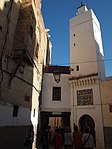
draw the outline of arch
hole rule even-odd
[[[91,133],[93,136],[95,144],[96,146],[96,141],[95,128],[95,122],[93,118],[89,115],[87,114],[85,114],[81,116],[79,120],[79,126],[82,133],[83,133],[83,132],[85,128],[89,128]]]
[[[95,128],[95,123],[93,119],[90,115],[86,114],[84,115],[82,115],[79,120],[79,124],[80,128],[84,130],[86,127],[90,127],[88,128],[93,129]]]

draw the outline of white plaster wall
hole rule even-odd
[[[42,103],[41,107],[42,111],[50,111],[54,112],[52,111],[59,112],[70,112],[70,95],[69,80],[69,75],[65,74],[61,74],[61,79],[59,83],[56,83],[55,81],[52,73],[44,73],[43,83],[42,98]],[[61,101],[52,101],[52,91],[53,87],[61,87]]]
[[[71,82],[71,87],[70,85],[71,89],[71,97],[74,95],[74,105],[77,105],[77,90],[92,89],[93,89],[93,104],[96,105],[100,105],[101,103],[101,99],[100,95],[101,97],[100,92],[100,84],[99,80],[100,82],[99,78],[95,77],[97,78],[93,78],[95,79],[95,83],[93,84],[88,84],[90,83],[83,85],[75,86],[73,81],[73,84],[71,80],[70,84]],[[73,105],[72,103],[70,104]],[[73,100],[73,98],[71,99]],[[72,100],[71,103],[72,102],[73,102]]]
[[[100,26],[98,21],[92,10],[88,10],[90,11],[86,11],[76,16],[70,20],[70,60],[71,66],[74,70],[71,74],[76,76],[90,74],[99,72],[101,70],[98,70],[97,56],[97,52],[96,41],[99,46],[99,53],[100,51],[103,55],[103,50],[101,37]],[[79,65],[80,69],[79,71],[76,71],[76,65]]]
[[[5,105],[7,104],[3,105],[0,105],[0,126],[14,126],[29,125],[31,124],[31,120],[30,116],[31,118],[30,114],[31,116],[30,112],[31,112],[28,108],[24,108],[21,106],[20,105],[18,111],[18,115],[17,117],[13,117],[13,105],[9,104]]]
[[[31,114],[31,120],[32,124],[37,126],[38,122],[39,106],[39,94],[33,87],[32,94],[32,101]]]
[[[94,41],[93,34],[92,21],[91,14],[90,10],[79,15],[72,19],[71,18],[70,25],[70,61],[72,68],[74,68],[75,69],[72,75],[83,75],[92,73],[96,73],[98,72],[96,63],[92,63],[89,61],[96,61],[96,54]],[[80,69],[81,70],[77,72],[75,68],[76,65],[79,65]],[[74,35],[75,33],[75,37]],[[74,45],[75,43],[75,47]]]
[[[93,11],[91,9],[91,13],[93,20],[92,18],[93,24],[93,29],[95,41],[97,42],[99,46],[99,50],[102,55],[104,55],[102,42],[101,31],[100,25],[99,22],[96,17]]]
[[[99,147],[104,147],[104,140],[103,129],[102,116],[101,105],[97,106],[88,106],[78,107],[75,109],[76,111],[77,123],[79,121],[80,117],[86,114],[87,114],[93,118],[95,123],[96,138],[96,146]]]
[[[100,91],[100,85],[97,79],[97,83],[93,85],[89,85],[77,87],[72,83],[71,84],[71,118],[72,130],[73,128],[73,123],[77,123],[75,124],[79,125],[79,121],[80,117],[86,114],[90,115],[93,119],[95,123],[96,139],[97,147],[99,147],[103,148],[104,147],[104,143],[103,126],[103,116],[101,104],[102,104],[101,100]],[[86,89],[93,89],[93,105],[87,106],[88,105],[81,106],[77,106],[77,90],[83,90]]]
[[[101,30],[100,25],[95,15],[91,9],[92,13],[92,17],[95,18],[93,20],[93,24],[94,36],[96,48],[96,52],[98,64],[98,73],[100,77],[100,78],[104,79],[105,77],[105,71],[104,60],[103,62],[104,58],[104,54],[102,40],[101,34]]]
[[[73,117],[72,123],[77,123],[78,122],[77,119],[76,115],[73,113],[76,113],[76,109],[74,108],[81,107],[86,107],[84,106],[77,106],[77,90],[92,89],[93,89],[93,102],[94,106],[102,105],[101,104],[100,95],[99,86],[100,85],[96,86],[90,86],[84,87],[76,88],[72,86],[71,91],[71,104],[73,115],[72,113]]]

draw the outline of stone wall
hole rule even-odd
[[[101,94],[102,104],[103,120],[104,130],[105,146],[108,148],[112,148],[112,78],[110,77],[111,78],[106,78],[106,80],[102,82],[101,81],[100,87],[101,85]]]
[[[14,0],[8,1],[2,0],[0,3],[0,61],[0,105],[5,107],[1,113],[7,113],[7,104],[12,106],[8,106],[9,112],[5,117],[5,118],[12,114],[13,106],[18,106],[22,109],[26,108],[27,109],[20,117],[12,118],[8,122],[3,119],[4,123],[0,123],[0,129],[4,131],[7,127],[7,131],[5,133],[7,137],[4,137],[3,142],[4,146],[1,147],[6,149],[6,144],[9,148],[14,149],[18,147],[22,149],[23,142],[20,136],[24,136],[23,131],[23,124],[25,130],[30,121],[34,128],[34,132],[35,134],[33,148],[35,148],[36,140],[37,127],[38,123],[39,107],[39,98],[41,90],[42,77],[43,69],[43,65],[46,64],[47,54],[51,47],[51,44],[48,37],[48,33],[45,28],[44,23],[41,12],[41,0]],[[29,115],[25,123],[23,119]],[[10,138],[16,139],[10,142]],[[0,115],[0,119],[2,119],[3,115]],[[14,138],[9,135],[17,136]],[[16,123],[16,126],[13,124]]]
[[[104,127],[112,127],[112,107],[111,109],[112,105],[112,78],[106,78],[108,79],[102,82],[101,82],[100,86],[101,84],[101,93],[102,105],[103,115],[103,119]]]

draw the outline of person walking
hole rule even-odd
[[[72,149],[73,148],[72,135],[69,128],[67,128],[65,129],[64,138],[64,149]]]
[[[89,128],[86,128],[84,131],[82,138],[82,147],[85,149],[93,149],[95,146],[94,139],[91,133],[90,132]]]
[[[47,126],[47,127],[44,133],[43,140],[43,144],[42,149],[49,149],[49,145],[51,140],[51,131],[50,133],[51,126]]]
[[[61,133],[59,132],[59,128],[56,128],[55,131],[53,138],[54,145],[54,149],[62,149],[63,147],[63,139]]]
[[[83,133],[79,132],[78,127],[77,125],[74,125],[73,138],[73,148],[76,149],[80,149],[82,142],[82,134]]]
[[[25,147],[29,149],[32,149],[32,144],[34,139],[34,135],[33,126],[30,126],[30,129],[27,131],[25,140],[24,144],[24,148]]]

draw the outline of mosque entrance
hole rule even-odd
[[[70,129],[70,117],[71,113],[69,112],[43,112],[43,110],[40,114],[40,118],[39,131],[39,135],[40,141],[42,137],[45,130],[48,125],[52,126],[51,127],[51,128],[53,132],[55,128],[58,127],[62,128],[69,127]]]
[[[72,113],[68,112],[41,112],[41,127],[46,128],[47,125],[49,125],[54,128],[57,127],[70,127],[70,114]]]
[[[79,120],[79,124],[81,132],[83,133],[83,132],[85,128],[89,128],[91,132],[91,133],[93,136],[95,143],[96,146],[96,142],[95,131],[95,123],[92,117],[86,114],[82,116],[81,117]]]
[[[56,127],[60,127],[62,128],[69,127],[70,129],[70,117],[71,113],[69,112],[43,112],[43,110],[40,114],[40,119],[38,131],[38,137],[37,135],[38,140],[38,144],[39,142],[41,145],[42,141],[44,132],[47,126],[50,125],[52,130],[51,129],[52,133]]]

